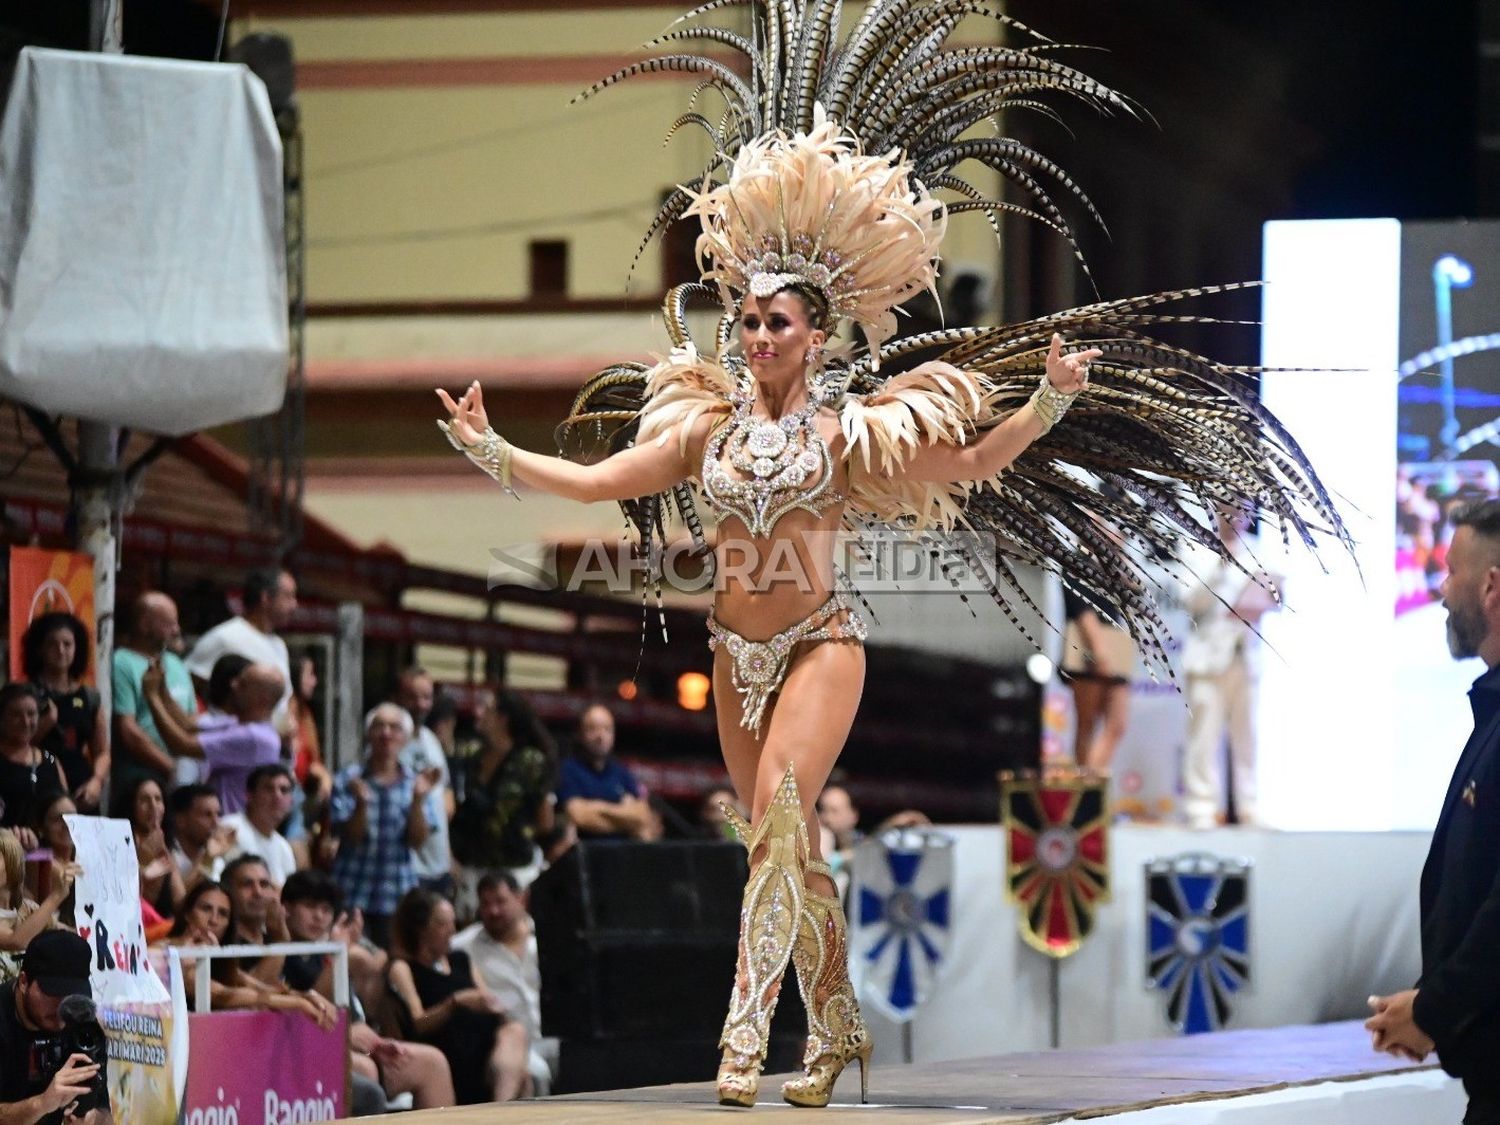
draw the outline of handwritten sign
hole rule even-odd
[[[65,816],[82,872],[76,883],[75,925],[79,934],[92,946],[91,983],[95,1001],[103,1006],[131,1002],[162,1002],[168,1000],[168,992],[149,964],[140,906],[139,866],[128,820],[83,816],[74,814]]]

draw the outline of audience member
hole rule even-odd
[[[233,834],[234,841],[229,852],[230,859],[246,854],[259,856],[265,864],[278,891],[298,868],[290,843],[277,831],[277,827],[286,817],[291,807],[293,786],[291,771],[279,762],[260,766],[251,772],[247,781],[247,802],[244,811],[224,816],[223,823]]]
[[[455,799],[451,788],[447,757],[435,733],[424,725],[433,705],[434,681],[425,669],[413,665],[398,676],[394,701],[408,712],[413,724],[409,739],[400,756],[402,764],[414,774],[429,774],[434,777],[429,815],[431,830],[421,845],[414,849],[413,863],[420,884],[451,898],[454,888],[448,826],[455,812]]]
[[[51,864],[49,886],[40,903],[27,897],[25,883],[25,853],[13,833],[0,830],[0,860],[6,884],[0,891],[0,979],[13,979],[20,965],[8,956],[22,953],[35,936],[45,930],[56,926],[65,902],[70,899],[75,879],[81,869],[68,858],[54,858]]]
[[[512,692],[483,690],[476,694],[475,730],[484,747],[478,754],[461,760],[459,776],[464,797],[453,820],[453,849],[460,866],[458,904],[468,917],[474,903],[477,885],[487,870],[510,869],[524,887],[540,871],[541,859],[536,840],[553,828],[554,752],[550,736],[523,700]]]
[[[285,835],[294,845],[303,846],[307,836],[321,826],[332,787],[332,778],[324,761],[316,714],[315,696],[318,684],[316,663],[312,651],[302,651],[293,660],[293,690],[288,705],[288,731],[293,775],[295,782],[292,814],[287,823]]]
[[[415,1109],[440,1108],[456,1104],[448,1061],[436,1047],[381,1036],[368,1024],[367,1013],[374,1011],[366,997],[379,997],[383,985],[386,956],[351,938],[346,916],[339,915],[343,897],[336,883],[324,871],[295,872],[281,892],[292,940],[300,942],[347,942],[350,982],[354,1000],[350,1013],[351,1068],[354,1075],[378,1086],[382,1099],[411,1093]],[[299,955],[286,958],[284,980],[293,990],[316,990],[327,999],[333,1000],[334,959],[328,955]]]
[[[350,907],[362,911],[368,933],[382,948],[389,944],[390,922],[401,896],[418,883],[412,857],[430,832],[428,797],[437,778],[433,772],[413,774],[400,762],[399,750],[412,740],[413,723],[409,712],[388,702],[375,707],[366,718],[367,753],[363,761],[346,767],[337,775],[331,799],[331,825],[341,841],[332,869]]]
[[[194,886],[186,895],[166,937],[166,944],[174,945],[216,946],[229,943],[235,922],[233,901],[222,885],[214,880],[203,880]],[[235,964],[227,959],[217,959],[215,977],[224,975]]]
[[[202,784],[181,785],[171,792],[168,802],[173,841],[171,855],[186,888],[190,890],[194,883],[204,880],[215,881],[221,879],[223,866],[233,842],[233,832],[222,825],[220,819],[221,810],[218,795],[212,787]]]
[[[450,949],[455,927],[453,909],[448,901],[421,887],[403,896],[393,923],[400,950],[389,965],[389,983],[400,1021],[411,1031],[406,1036],[436,1045],[449,1060],[459,1104],[508,1101],[529,1094],[531,1086],[528,1068],[529,1046],[525,1027],[520,1021],[503,1019],[499,1002],[474,975],[467,954]]]
[[[478,881],[478,921],[454,937],[451,948],[467,954],[480,981],[494,995],[505,1013],[525,1026],[530,1046],[528,1068],[538,1097],[549,1093],[557,1054],[558,1041],[541,1038],[540,977],[537,941],[520,884],[509,872],[497,872]]]
[[[136,778],[149,775],[165,786],[173,781],[176,762],[159,732],[142,688],[142,680],[151,663],[159,659],[167,693],[184,715],[196,710],[194,687],[188,670],[174,650],[181,640],[176,603],[160,591],[141,594],[133,603],[129,635],[115,650],[112,659],[112,694],[111,783],[116,792],[131,785]]]
[[[581,838],[648,838],[656,825],[642,788],[628,768],[614,758],[615,726],[613,715],[603,703],[594,703],[585,709],[579,719],[577,751],[560,764],[557,797],[559,806],[567,813]]]
[[[226,864],[223,883],[233,902],[236,920],[232,935],[232,944],[261,945],[289,942],[290,934],[279,891],[264,860],[257,855],[242,855]],[[279,986],[283,971],[283,957],[278,954],[243,960],[240,967],[261,986],[272,988]]]
[[[51,851],[53,866],[48,872],[47,889],[39,891],[45,895],[56,888],[57,864],[61,864],[76,873],[76,851],[65,817],[78,811],[74,803],[67,794],[58,794],[41,810],[36,827],[40,846]],[[57,921],[68,928],[74,925],[75,888],[70,879],[70,884],[57,909]]]
[[[280,672],[283,689],[274,710],[275,720],[279,722],[286,710],[286,703],[293,686],[287,643],[277,634],[288,624],[297,606],[297,586],[294,577],[286,570],[252,571],[246,578],[242,592],[242,613],[215,626],[200,637],[187,658],[186,665],[200,691],[205,691],[216,662],[225,654],[235,654],[254,664],[268,664]]]
[[[130,821],[138,863],[142,898],[161,919],[173,919],[176,906],[184,899],[186,889],[166,840],[164,825],[165,808],[161,784],[150,776],[137,775],[132,784],[114,795],[113,816]]]
[[[12,829],[28,849],[36,846],[34,824],[42,806],[55,794],[69,792],[63,768],[51,753],[34,745],[39,719],[39,702],[36,691],[29,683],[11,682],[0,688],[0,826]]]
[[[203,698],[205,706],[204,712],[198,717],[198,729],[202,730],[233,723],[236,717],[231,713],[234,685],[241,673],[251,666],[252,662],[237,654],[230,653],[218,658],[209,677]]]
[[[182,756],[201,759],[208,765],[205,780],[216,789],[224,813],[240,812],[246,804],[246,779],[255,768],[281,761],[281,740],[269,720],[285,685],[280,672],[269,664],[251,664],[234,679],[228,708],[235,720],[200,730],[186,714],[175,710],[163,687],[165,683],[160,665],[154,662],[143,675],[142,688],[159,731],[173,752]]]
[[[22,660],[25,677],[38,689],[42,706],[36,744],[51,753],[62,765],[70,794],[81,808],[96,812],[109,775],[110,759],[107,723],[97,690],[84,683],[91,653],[90,636],[82,621],[68,612],[50,612],[35,619],[22,637]]]

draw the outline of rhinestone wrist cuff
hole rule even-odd
[[[1062,418],[1080,392],[1065,393],[1059,391],[1044,377],[1041,383],[1030,399],[1030,404],[1041,420],[1044,434],[1051,430]]]
[[[487,427],[478,442],[468,446],[460,440],[447,422],[439,420],[438,425],[454,448],[464,453],[467,458],[499,483],[505,491],[520,499],[511,482],[511,462],[514,448],[491,427]]]

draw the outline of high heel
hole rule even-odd
[[[743,817],[734,819],[751,856],[764,847],[764,856],[751,872],[742,902],[735,982],[719,1046],[724,1049],[716,1082],[720,1104],[748,1107],[754,1104],[768,1045],[770,1024],[785,971],[791,959],[804,911],[804,869],[808,854],[806,826],[793,770],[789,767],[758,828],[746,837]]]
[[[874,1042],[861,1015],[848,972],[848,954],[845,922],[839,900],[807,891],[793,959],[809,1022],[809,1031],[804,1057],[804,1074],[783,1084],[783,1099],[795,1106],[819,1108],[827,1106],[838,1078],[852,1060],[860,1061],[861,1103],[867,1102],[868,1072]],[[819,860],[807,864],[808,873],[831,877],[831,870]]]

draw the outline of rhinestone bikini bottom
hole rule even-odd
[[[867,639],[867,626],[839,592],[835,592],[814,612],[763,642],[750,640],[720,624],[710,612],[706,622],[710,633],[709,650],[725,646],[732,660],[731,675],[733,686],[742,698],[741,726],[758,734],[766,708],[772,696],[781,689],[788,673],[790,655],[797,644],[808,641],[835,640],[862,642]],[[836,619],[845,611],[849,615],[841,622]]]

